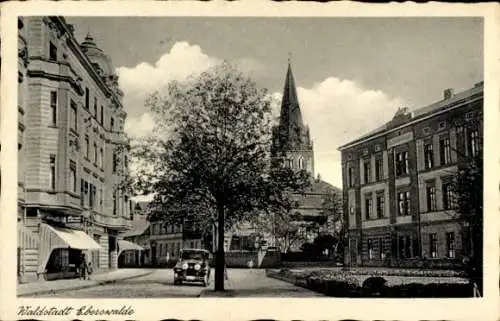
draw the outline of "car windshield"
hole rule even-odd
[[[185,260],[203,260],[205,253],[204,252],[196,251],[183,251],[181,257]]]

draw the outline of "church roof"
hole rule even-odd
[[[281,150],[289,150],[298,149],[305,144],[309,144],[308,131],[304,125],[296,88],[295,81],[290,63],[289,62],[287,71],[283,93],[278,131],[278,143]]]

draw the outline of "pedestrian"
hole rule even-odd
[[[80,257],[79,268],[79,279],[84,280],[86,279],[87,275],[87,263],[86,259],[85,254],[82,253]]]
[[[90,277],[93,272],[93,269],[92,262],[88,262],[87,271],[87,279],[90,280]]]

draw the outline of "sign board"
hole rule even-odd
[[[84,222],[83,221],[81,216],[67,216],[66,221],[66,223],[71,224],[80,223]]]

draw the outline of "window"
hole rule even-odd
[[[468,136],[468,145],[469,149],[468,151],[470,156],[477,156],[479,153],[481,148],[480,145],[479,131],[476,129],[474,130],[469,131]]]
[[[98,150],[97,145],[94,141],[93,147],[94,155],[94,164],[96,164],[97,166],[98,162]]]
[[[445,183],[442,185],[443,201],[443,208],[447,210],[456,208],[455,197],[452,184],[450,183]]]
[[[410,200],[409,191],[405,191],[407,192],[399,192],[398,195],[398,214],[401,216],[409,215],[410,207]]]
[[[100,124],[102,125],[104,122],[104,108],[101,104],[100,111]]]
[[[70,129],[74,131],[75,132],[77,132],[77,108],[76,104],[72,99],[70,103],[71,108],[70,119]]]
[[[369,260],[372,260],[374,258],[373,251],[373,243],[372,239],[368,239],[368,252]]]
[[[298,168],[299,170],[304,169],[304,161],[303,157],[299,157],[298,160]]]
[[[396,176],[400,176],[408,174],[408,152],[406,151],[404,152],[396,153]]]
[[[85,91],[85,109],[89,110],[90,102],[90,93],[88,88],[86,88]]]
[[[104,156],[104,152],[102,147],[101,146],[99,153],[99,166],[102,170],[103,166],[103,165],[104,159],[103,161]]]
[[[128,207],[129,209],[129,205],[128,203],[129,201],[128,196],[124,196],[124,199],[125,211]]]
[[[376,180],[378,181],[383,179],[383,159],[379,158],[378,157],[375,161],[375,170]]]
[[[103,189],[104,188],[100,187],[99,192],[99,204],[102,210],[103,202]]]
[[[83,208],[84,205],[85,195],[84,189],[84,185],[85,183],[83,179],[81,179],[81,183],[80,200],[80,204]]]
[[[94,97],[94,115],[97,119],[98,115],[98,102],[97,97]]]
[[[413,257],[411,242],[411,238],[408,234],[406,237],[405,235],[405,248],[404,246],[405,252],[405,256],[406,258],[410,258]]]
[[[49,42],[49,59],[52,61],[57,61],[57,47],[51,42]]]
[[[90,152],[90,147],[89,138],[87,135],[85,138],[85,155],[88,160]]]
[[[384,202],[385,204],[384,194],[378,194],[376,198],[377,214],[377,218],[383,218],[384,214]]]
[[[372,202],[371,195],[366,195],[365,198],[365,215],[367,220],[369,220],[372,215]]]
[[[405,258],[406,251],[405,250],[405,237],[403,236],[399,236],[398,241],[398,254],[399,258]]]
[[[113,153],[113,168],[112,166],[113,173],[116,173],[117,169],[118,162],[118,158],[116,153]]]
[[[433,167],[434,166],[433,155],[433,147],[432,143],[431,143],[424,145],[425,168],[428,169],[429,169]]]
[[[115,118],[111,117],[110,122],[110,131],[114,131],[114,119]]]
[[[429,234],[429,249],[430,257],[432,258],[436,258],[438,257],[437,248],[437,234],[435,233],[431,233],[433,234]]]
[[[89,185],[90,185],[86,180],[84,183],[84,201],[89,200],[90,203],[89,194]],[[89,204],[88,202],[87,204]]]
[[[124,155],[124,168],[127,169],[128,167],[128,159],[127,155]]]
[[[450,141],[449,137],[443,137],[439,139],[440,151],[440,161],[441,165],[445,165],[451,163],[451,152]]]
[[[116,196],[117,192],[115,190],[113,193],[113,215],[116,215],[117,213],[117,194]]]
[[[89,187],[90,191],[89,196],[89,206],[90,208],[94,208],[95,192],[95,186],[91,183],[89,183]]]
[[[50,94],[50,98],[51,116],[51,121],[52,125],[56,125],[57,123],[57,91],[51,91]]]
[[[77,187],[76,181],[77,183],[76,174],[76,164],[74,161],[70,161],[70,186],[72,190],[72,191],[76,193]]]
[[[351,167],[349,167],[348,170],[348,186],[350,187],[354,187],[354,169]]]
[[[427,200],[427,208],[428,212],[436,211],[436,190],[435,186],[427,186],[426,190]]]
[[[56,156],[54,155],[50,155],[49,181],[50,187],[51,190],[55,190],[56,186]]]
[[[364,176],[364,183],[366,184],[370,182],[371,180],[371,167],[370,160],[366,160],[363,162]]]
[[[446,233],[446,238],[447,256],[449,258],[455,258],[455,233],[453,232],[450,232]]]
[[[379,244],[379,259],[383,260],[385,257],[383,242],[383,238],[379,238],[378,242]]]

